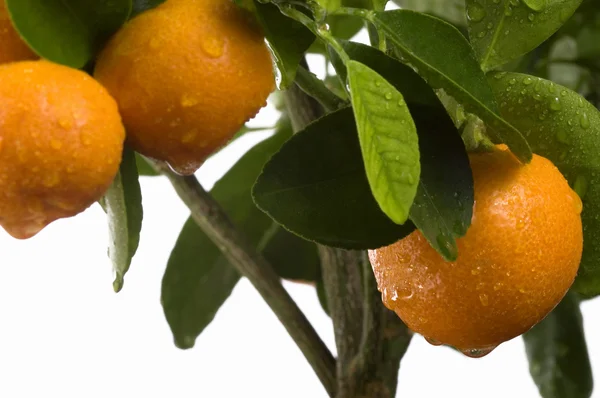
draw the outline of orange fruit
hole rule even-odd
[[[501,343],[524,333],[541,320],[560,302],[573,282],[580,262],[583,245],[581,217],[582,202],[558,170],[547,158],[534,155],[530,164],[521,165],[505,146],[499,146],[491,153],[470,154],[470,159],[474,180],[475,203],[471,226],[464,237],[457,239],[459,253],[456,262],[446,262],[428,243],[418,230],[393,245],[368,252],[385,306],[397,313],[410,329],[421,334],[433,343],[451,345],[473,357],[483,356]]]
[[[42,60],[17,62],[0,65],[0,225],[15,238],[24,239],[34,235],[54,220],[75,215],[84,210],[101,197],[115,177],[120,163],[125,135],[116,103],[104,88],[90,76],[80,71]]]
[[[191,174],[199,168],[206,158],[230,139],[247,120],[255,116],[275,87],[272,61],[262,33],[246,12],[229,0],[170,0],[157,7],[141,14],[125,25],[111,40],[97,60],[95,76],[116,99],[127,130],[127,140],[135,150],[151,158],[165,161],[179,174]]]
[[[13,26],[4,0],[0,0],[0,64],[17,61],[34,59],[38,58],[37,56],[27,45],[21,38]]]

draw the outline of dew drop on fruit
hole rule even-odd
[[[469,349],[461,350],[462,353],[467,356],[473,358],[480,358],[485,356],[492,352],[496,347],[497,346],[493,346],[491,347],[484,348],[478,349]]]
[[[441,342],[432,338],[426,337],[424,335],[425,340],[430,344],[434,346],[441,346],[442,344]]]
[[[489,304],[489,299],[487,295],[488,294],[482,293],[479,295],[479,299],[482,305],[484,306],[488,306]]]
[[[481,21],[485,18],[487,14],[483,6],[479,4],[480,3],[473,1],[475,2],[470,3],[467,8],[467,17],[469,21],[470,22],[477,23]]]
[[[204,38],[201,44],[202,48],[207,55],[212,58],[218,58],[222,56],[224,51],[224,46],[225,44],[223,38],[216,36],[209,36]]]

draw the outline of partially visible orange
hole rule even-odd
[[[180,174],[193,174],[210,154],[229,141],[244,123],[255,115],[266,102],[268,96],[274,88],[274,75],[272,61],[262,33],[249,14],[229,0],[169,0],[159,6],[141,14],[125,25],[111,40],[97,60],[95,76],[117,100],[127,131],[128,141],[135,150],[149,157],[168,162]]]
[[[35,235],[48,224],[57,219],[78,214],[100,198],[109,186],[117,173],[121,158],[125,134],[116,103],[102,86],[91,77],[83,72],[46,61],[25,61],[0,65],[0,225],[14,237],[24,239]]]
[[[12,23],[4,0],[0,0],[0,64],[17,61],[26,60],[30,60],[38,58],[38,57],[27,45],[21,38],[15,29]]]
[[[368,252],[385,305],[396,312],[409,328],[423,335],[432,343],[452,345],[470,356],[478,357],[484,355],[501,343],[524,333],[541,320],[559,303],[573,282],[581,259],[583,241],[581,220],[582,202],[556,167],[548,159],[535,155],[530,164],[521,165],[505,146],[499,146],[494,152],[469,155],[474,178],[475,202],[472,224],[466,235],[457,240],[459,252],[457,262],[447,262],[431,247],[419,230],[393,245]]]

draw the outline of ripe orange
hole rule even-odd
[[[32,51],[22,39],[14,28],[10,19],[8,11],[5,4],[5,0],[0,0],[0,64],[17,61],[35,59],[39,57]]]
[[[104,88],[91,77],[80,71],[46,61],[25,61],[0,65],[0,225],[14,237],[24,239],[33,236],[55,219],[76,215],[101,197],[116,175],[121,160],[124,132],[116,103]]]
[[[117,100],[127,131],[128,141],[134,149],[146,156],[168,162],[173,169],[182,174],[193,174],[210,154],[227,142],[249,118],[254,117],[274,88],[274,75],[272,61],[261,32],[244,11],[229,0],[171,0],[138,16],[123,27],[112,39],[100,55],[96,65],[95,76]]]
[[[504,146],[498,146],[494,152],[469,155],[474,178],[475,202],[472,224],[466,235],[457,240],[459,254],[456,262],[446,262],[430,245],[418,230],[395,244],[368,252],[385,305],[396,312],[409,328],[421,334],[434,344],[449,344],[474,357],[483,356],[501,343],[524,333],[541,320],[559,303],[571,285],[577,272],[581,257],[583,242],[581,218],[582,204],[580,199],[554,165],[545,158],[535,155],[530,164],[522,166]]]

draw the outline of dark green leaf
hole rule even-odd
[[[162,304],[165,315],[173,333],[176,345],[183,349],[192,348],[197,337],[212,320],[218,310],[231,293],[240,276],[222,255],[220,251],[196,224],[190,218],[184,227],[170,257],[162,282]],[[273,226],[273,222],[254,206],[250,193],[253,182],[267,160],[292,133],[288,122],[278,128],[278,133],[249,150],[215,185],[211,192],[232,220],[260,250],[264,249],[279,227]]]
[[[130,266],[133,257],[138,248],[143,215],[142,200],[134,151],[125,148],[120,169],[112,184],[103,197],[102,203],[108,217],[110,238],[108,254],[112,262],[116,277],[113,285],[115,292],[119,292],[123,286],[123,279]]]
[[[331,246],[353,249],[377,248],[394,242],[404,237],[415,229],[412,225],[397,226],[381,211],[371,193],[366,176],[357,135],[356,127],[351,108],[344,108],[318,120],[299,133],[293,136],[265,166],[253,189],[254,200],[260,208],[290,231],[307,239]]]
[[[456,257],[456,246],[454,237],[463,236],[471,222],[473,202],[473,183],[468,158],[460,136],[437,96],[424,80],[409,67],[371,47],[351,42],[340,42],[350,58],[362,62],[372,68],[403,94],[417,127],[421,157],[421,181],[409,215],[414,224],[420,229],[431,244],[448,260]],[[340,77],[345,78],[346,70],[339,58],[332,56]]]
[[[314,35],[303,25],[283,15],[275,5],[270,3],[264,4],[256,1],[256,15],[263,28],[271,49],[275,58],[280,75],[278,79],[278,85],[280,89],[284,89],[293,83],[298,65],[303,58],[305,52],[315,40]]]
[[[406,221],[416,193],[420,177],[419,145],[415,125],[401,93],[392,85],[372,69],[356,61],[348,61],[347,65],[350,93],[357,126],[362,155],[369,184],[374,197],[385,214],[397,224],[402,224]]]
[[[510,73],[496,73],[490,75],[489,81],[498,96],[504,117],[525,133],[535,153],[550,159],[559,169],[582,198],[584,206],[582,216],[584,239],[583,255],[579,272],[574,287],[576,291],[588,297],[600,295],[600,216],[600,156],[600,114],[598,110],[575,92],[546,80],[522,74]]]
[[[582,0],[525,0],[517,2],[513,0],[466,0],[470,40],[478,56],[482,67],[485,71],[493,69],[506,63],[532,50],[548,38],[561,27],[580,5]]]
[[[9,10],[16,28],[33,50],[42,57],[54,62],[80,69],[88,63],[107,38],[119,28],[128,18],[131,12],[132,4],[131,0],[100,0],[96,1],[64,0],[6,0],[6,4]]]
[[[390,40],[410,63],[417,68],[433,87],[442,88],[464,105],[467,110],[478,115],[490,127],[489,132],[496,141],[505,142],[522,162],[528,162],[531,158],[531,149],[521,133],[501,117],[493,94],[469,44],[456,28],[438,18],[407,10],[396,10],[374,14],[373,22],[386,32]]]
[[[143,12],[155,7],[166,1],[164,0],[133,0],[132,8],[131,17],[132,18]]]
[[[450,261],[456,260],[457,254],[456,238],[464,235],[471,223],[474,197],[472,176],[468,157],[465,148],[452,120],[443,110],[419,105],[410,105],[410,111],[417,127],[421,157],[421,179],[413,205],[410,210],[410,218],[431,244],[443,257]]]
[[[312,242],[302,239],[279,226],[266,245],[263,251],[264,255],[273,266],[280,277],[288,280],[299,281],[314,282],[320,279],[320,260],[316,245]]]
[[[579,307],[579,301],[575,294],[569,293],[563,300],[546,318],[523,335],[531,374],[543,398],[590,398],[593,388],[593,376],[584,333],[582,314]]]
[[[339,40],[341,45],[351,59],[362,63],[375,71],[382,76],[399,91],[400,91],[408,104],[420,104],[432,106],[439,106],[440,102],[434,92],[420,76],[409,67],[401,63],[397,60],[372,47],[363,44],[347,41]],[[335,51],[330,49],[329,54],[332,62],[343,84],[346,84],[347,76],[347,71],[345,66]]]

